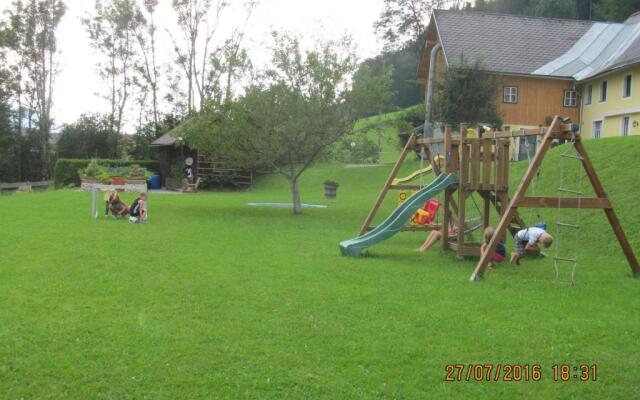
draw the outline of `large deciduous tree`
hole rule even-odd
[[[63,125],[57,145],[58,154],[59,158],[118,158],[119,154],[117,134],[110,129],[110,116],[106,115],[92,114],[84,114],[76,122]]]
[[[176,63],[179,67],[186,82],[186,106],[188,114],[201,109],[210,100],[215,97],[220,97],[211,89],[217,89],[220,78],[229,74],[215,75],[221,71],[228,72],[236,69],[216,68],[216,63],[223,59],[221,65],[237,62],[243,55],[241,45],[248,22],[258,3],[256,0],[244,0],[232,4],[225,0],[173,0],[173,7],[178,25],[180,36],[171,35],[173,42],[176,59]],[[239,21],[244,21],[237,27],[232,28],[230,36],[224,37],[220,29],[223,21]],[[244,16],[238,19],[237,8],[243,9]]]
[[[7,46],[12,53],[8,60],[13,77],[13,98],[18,110],[17,121],[17,133],[22,134],[25,117],[27,117],[29,130],[35,126],[38,132],[40,178],[47,179],[51,174],[50,132],[52,125],[53,90],[57,69],[57,48],[56,31],[66,11],[65,3],[60,0],[16,0],[8,11],[9,17],[9,24],[4,34]]]
[[[108,90],[105,96],[110,105],[110,128],[118,134],[122,132],[126,108],[132,94],[132,83],[138,62],[137,34],[140,22],[138,7],[134,0],[108,0],[104,2],[96,0],[94,14],[82,20],[90,36],[92,46],[102,58],[98,64],[98,73],[108,86]]]
[[[143,120],[142,116],[148,112],[149,108],[145,106],[148,95],[151,94],[151,113],[153,125],[153,131],[156,136],[160,134],[160,116],[159,105],[160,77],[159,68],[157,60],[157,31],[158,27],[155,20],[155,15],[158,4],[158,0],[143,0],[143,5],[142,9],[137,9],[135,17],[137,22],[134,26],[136,39],[138,43],[141,60],[137,68],[139,74],[142,79],[136,80],[140,89],[140,95],[138,101],[140,105],[140,114],[138,126],[140,127],[147,124]]]
[[[241,168],[261,167],[270,169],[286,178],[290,186],[294,213],[302,213],[299,179],[307,168],[324,155],[330,145],[352,130],[357,116],[362,114],[363,104],[359,101],[367,96],[353,90],[350,83],[356,67],[356,60],[349,41],[325,43],[312,50],[304,51],[297,38],[275,34],[272,68],[264,72],[262,81],[250,87],[237,100],[226,102],[217,110],[204,111],[188,119],[180,128],[190,145],[214,158],[223,159],[226,163]],[[363,82],[357,90],[365,90],[371,86]]]
[[[462,2],[453,0],[384,0],[384,8],[374,26],[377,33],[384,41],[386,50],[396,50],[404,47],[408,44],[414,44],[416,53],[422,50],[423,44],[420,39],[423,38],[432,10],[460,6]]]

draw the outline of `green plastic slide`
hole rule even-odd
[[[374,245],[384,241],[392,237],[404,227],[410,219],[423,205],[428,199],[432,198],[444,190],[451,185],[458,182],[458,176],[453,173],[449,174],[440,174],[433,182],[414,194],[392,212],[392,214],[373,230],[357,238],[340,242],[340,249],[343,255],[354,256],[358,256],[366,249]]]

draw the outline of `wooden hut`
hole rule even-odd
[[[196,149],[190,148],[182,138],[176,135],[173,130],[153,141],[151,147],[157,149],[163,187],[175,190],[183,189],[186,178],[187,160],[191,159],[193,163],[191,166],[193,174],[193,182],[206,182],[213,186],[226,186],[241,189],[247,189],[251,187],[253,180],[253,172],[226,167],[222,160],[210,160],[198,153]],[[180,169],[181,173],[175,173],[175,169]]]

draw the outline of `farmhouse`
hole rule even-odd
[[[454,65],[464,57],[470,64],[479,59],[487,73],[497,75],[500,83],[497,105],[506,129],[534,128],[548,123],[549,115],[569,116],[574,123],[579,123],[584,137],[591,138],[640,133],[640,85],[640,15],[634,14],[624,23],[603,23],[592,21],[570,20],[452,10],[435,10],[428,27],[426,43],[417,78],[418,83],[424,85],[428,94],[430,69],[434,80],[445,66]],[[435,66],[431,68],[431,61],[435,59]]]

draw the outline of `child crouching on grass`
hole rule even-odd
[[[135,199],[130,207],[130,222],[135,223],[146,223],[147,217],[147,208],[146,210],[147,194],[145,193],[140,193],[139,197]]]
[[[545,231],[547,230],[540,227],[534,226],[517,232],[514,238],[515,241],[516,251],[511,254],[510,263],[520,265],[519,260],[526,256],[526,251],[539,251],[538,243],[541,243],[546,248],[550,247],[553,242],[553,237]]]
[[[107,205],[108,211],[110,211],[113,217],[116,218],[126,215],[129,211],[129,206],[121,200],[117,191],[113,190],[109,194]]]
[[[494,262],[499,263],[503,262],[506,256],[506,250],[504,240],[501,240],[497,245],[495,250],[488,264],[487,268],[493,268]],[[489,243],[495,234],[495,230],[491,227],[487,227],[484,231],[483,236],[483,242],[481,246],[481,256],[484,255],[487,250]]]

